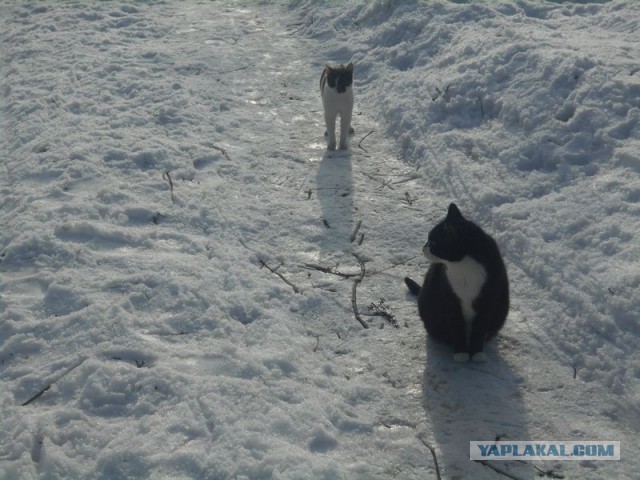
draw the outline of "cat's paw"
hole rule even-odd
[[[486,353],[482,352],[477,352],[471,356],[471,361],[477,363],[482,363],[487,361],[488,359]]]
[[[348,150],[349,148],[348,144],[346,143],[340,143],[339,148],[341,150]]]
[[[454,362],[461,363],[465,363],[469,362],[470,358],[469,354],[465,352],[460,352],[462,353],[455,353],[454,356]]]
[[[328,143],[327,148],[329,150],[335,150],[336,148],[336,144],[335,142],[331,143],[332,142]]]

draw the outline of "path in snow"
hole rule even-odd
[[[289,475],[372,478],[393,472],[412,477],[434,469],[432,460],[415,434],[424,430],[421,386],[424,332],[407,304],[411,328],[392,329],[377,317],[367,332],[356,322],[351,307],[351,281],[303,267],[308,262],[358,273],[359,265],[351,251],[361,254],[368,271],[391,267],[415,254],[403,248],[405,233],[385,218],[390,213],[413,233],[423,222],[403,195],[417,177],[413,169],[402,166],[366,112],[357,111],[353,155],[325,155],[317,81],[323,59],[308,60],[312,53],[276,21],[273,10],[227,8],[220,5],[140,6],[97,4],[90,7],[14,7],[7,27],[4,74],[9,81],[6,146],[11,154],[3,184],[4,206],[3,299],[5,307],[3,357],[3,466],[8,475],[142,475],[188,475],[212,478],[241,475],[262,479],[283,470]],[[364,280],[359,288],[359,310],[390,292],[396,296],[404,271],[392,269]],[[27,407],[18,406],[69,367],[81,363]],[[260,264],[272,267],[304,291],[300,295]],[[359,221],[363,238],[361,246],[352,248],[351,233]]]

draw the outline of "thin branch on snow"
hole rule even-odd
[[[380,270],[377,270],[369,273],[369,276],[375,275],[400,266],[405,265],[410,261],[418,257],[416,256],[412,256],[400,262],[392,264],[391,266],[384,268]]]
[[[33,402],[39,398],[47,391],[57,382],[64,377],[80,366],[88,357],[84,357],[79,359],[75,364],[68,368],[59,375],[53,380],[49,383],[37,393],[21,404],[21,406],[26,406]]]
[[[358,221],[351,235],[350,240],[352,244],[356,239],[359,230],[360,230],[362,223],[362,221]]]
[[[337,266],[335,267],[322,267],[324,266],[308,263],[304,264],[299,267],[302,268],[320,271],[320,272],[334,275],[339,276],[343,278],[351,278],[356,277],[360,275],[360,273],[347,273],[341,272],[337,270]]]
[[[487,467],[488,467],[496,472],[513,480],[523,480],[522,478],[514,475],[499,467],[493,465],[487,461],[483,460],[479,460],[481,461],[476,461],[479,463]]]
[[[565,478],[565,476],[561,474],[557,473],[552,470],[544,470],[534,465],[534,468],[540,473],[538,473],[540,477],[546,477],[554,479],[558,479],[561,480]]]
[[[355,279],[353,284],[352,291],[352,307],[356,320],[364,327],[362,328],[368,329],[369,327],[364,321],[361,316],[358,310],[357,303],[357,288],[358,284],[362,282],[366,274],[366,271],[364,263],[356,254],[353,254],[360,264],[361,272],[358,278]]]
[[[359,148],[365,152],[365,153],[369,153],[368,150],[367,150],[363,147],[362,146],[363,141],[375,132],[376,131],[372,130],[360,140],[358,144],[358,148]]]
[[[405,192],[405,196],[404,197],[401,201],[409,206],[412,206],[415,200],[409,193],[410,192]]]
[[[218,151],[225,157],[227,161],[231,162],[232,161],[231,158],[227,152],[224,148],[218,146],[211,143],[207,143],[208,146]]]
[[[437,457],[436,452],[433,446],[426,442],[422,437],[419,436],[417,437],[425,447],[429,450],[432,455],[434,461],[436,472],[436,478],[437,480],[441,480],[441,476]]]
[[[278,276],[282,281],[288,285],[293,289],[294,293],[302,293],[302,290],[300,289],[284,277],[281,273],[277,272],[277,269],[274,269],[267,265],[263,260],[259,259],[259,264],[260,262],[261,266],[266,268],[272,273]]]
[[[174,187],[169,171],[165,171],[167,172],[164,172],[162,177],[164,181],[165,180],[168,181],[170,188],[171,197],[172,203],[174,203],[175,204]]]
[[[389,311],[384,298],[381,298],[378,304],[372,302],[369,306],[367,311],[372,312],[367,315],[372,316],[378,316],[382,317],[388,321],[393,327],[398,328],[400,327],[394,315]]]

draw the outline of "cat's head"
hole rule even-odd
[[[331,89],[336,89],[338,93],[343,93],[353,84],[353,63],[349,63],[347,66],[343,65],[331,66],[327,64],[325,68],[327,83]]]
[[[429,233],[428,240],[423,249],[424,254],[429,260],[436,261],[454,262],[461,261],[469,252],[469,243],[470,239],[469,222],[464,218],[456,205],[452,202],[449,206],[446,218],[436,225]]]

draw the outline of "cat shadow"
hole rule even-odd
[[[423,405],[431,425],[431,435],[444,478],[456,479],[477,478],[493,478],[500,475],[480,463],[470,460],[470,441],[522,441],[529,440],[526,411],[519,386],[524,379],[516,374],[502,355],[495,348],[495,339],[484,346],[488,357],[487,363],[454,363],[452,348],[427,338],[427,356],[423,379]],[[534,469],[530,463],[512,461],[498,461],[491,464],[523,479],[535,478]]]
[[[351,236],[353,225],[353,200],[352,165],[351,152],[338,150],[332,151],[327,150],[324,154],[317,171],[316,180],[316,191],[322,211],[324,225],[325,229],[320,242],[321,258],[324,261],[337,259],[351,250]]]

